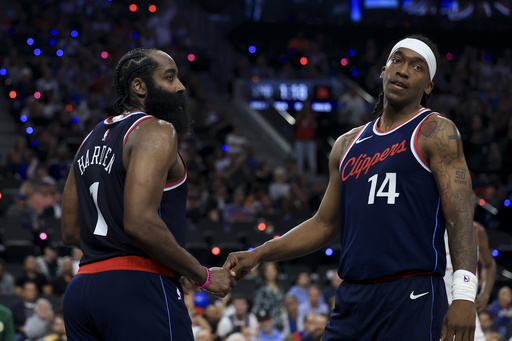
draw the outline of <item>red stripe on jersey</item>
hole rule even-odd
[[[141,119],[132,126],[126,134],[124,139],[122,148],[124,149],[127,139],[129,135],[138,124],[147,119],[154,118],[154,116],[148,116]]]
[[[426,110],[431,110],[427,108],[424,108],[420,110],[410,118],[406,121],[395,127],[387,131],[385,131],[381,130],[378,126],[378,124],[380,121],[381,117],[379,117],[375,124],[375,129],[380,133],[386,133],[399,128],[415,118],[420,114]]]
[[[186,178],[187,174],[187,166],[185,161],[182,156],[180,152],[178,150],[178,155],[179,155],[181,160],[182,160],[185,170],[184,175],[178,180],[171,183],[165,185],[165,188],[171,187],[181,182]]]
[[[361,128],[361,129],[356,135],[350,143],[349,146],[348,146],[340,159],[338,166],[338,169],[340,169],[342,163],[346,155],[351,148],[352,146],[355,142],[363,133],[368,125],[367,123],[366,125]]]

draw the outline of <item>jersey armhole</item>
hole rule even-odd
[[[353,138],[350,142],[348,146],[344,152],[340,155],[340,159],[338,167],[338,169],[340,169],[343,161],[350,150],[354,144],[357,139],[363,134],[368,126],[371,122],[369,122],[363,126]]]
[[[423,124],[427,119],[433,115],[444,117],[444,116],[436,112],[432,112],[425,116],[415,129],[411,138],[411,149],[415,158],[416,158],[420,165],[424,168],[429,172],[431,172],[429,163],[428,163],[423,155],[422,155],[417,142],[419,133]]]
[[[145,116],[140,118],[132,124],[132,125],[128,130],[125,135],[123,139],[123,143],[122,148],[124,150],[125,145],[127,141],[129,135],[137,125],[143,121],[148,119],[155,118],[154,116]]]

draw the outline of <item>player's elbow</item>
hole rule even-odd
[[[64,245],[69,246],[80,246],[79,229],[79,227],[77,228],[73,226],[70,226],[63,222],[62,223],[61,231],[62,235],[62,241]]]
[[[80,246],[80,221],[78,212],[70,207],[63,207],[63,213],[61,219],[61,226],[62,242],[67,246]]]
[[[144,226],[144,222],[145,220],[143,215],[141,214],[125,214],[123,226],[124,226],[124,232],[131,238],[137,240],[141,238],[141,234],[143,233],[143,229],[140,227]]]

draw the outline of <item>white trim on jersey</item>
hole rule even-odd
[[[415,144],[416,140],[415,137],[417,133],[424,121],[434,114],[439,114],[435,112],[432,112],[432,113],[428,115],[418,124],[416,128],[413,132],[411,136],[410,143],[411,151],[413,155],[420,165],[431,174],[431,170],[429,166],[424,162],[423,161],[418,150],[416,149]]]
[[[172,190],[182,185],[187,179],[187,174],[186,172],[182,180],[181,179],[178,183],[174,184],[164,187],[164,191],[167,191]]]
[[[149,115],[145,115],[134,122],[128,129],[123,138],[123,149],[129,135],[132,131],[140,122],[149,118],[153,118],[154,116]],[[127,116],[127,117],[132,115],[131,114]]]
[[[133,111],[135,112],[126,113],[128,114],[114,116],[115,119],[112,120],[112,122],[109,122],[110,117],[104,120],[103,123],[107,125],[110,125],[118,122],[123,120],[136,114],[143,114],[148,115],[141,111]],[[120,116],[122,117],[119,117]]]
[[[375,121],[373,128],[372,128],[374,133],[379,136],[382,136],[390,134],[394,132],[400,128],[416,118],[419,115],[426,111],[427,111],[431,110],[427,108],[424,108],[420,110],[413,116],[406,121],[390,130],[386,131],[379,131],[377,127],[381,117]]]
[[[359,138],[365,131],[368,126],[371,122],[366,123],[363,127],[358,133],[349,146],[346,150],[341,159],[339,163],[338,170],[341,171],[341,166],[343,163],[345,159],[346,155],[348,155],[349,151],[351,150],[352,146],[356,144]]]

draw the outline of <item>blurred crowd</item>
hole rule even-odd
[[[198,69],[188,59],[190,53],[206,53],[188,18],[197,8],[185,1],[155,1],[157,12],[132,12],[120,2],[62,0],[0,2],[0,76],[2,92],[2,120],[16,121],[13,147],[0,156],[0,183],[14,187],[17,193],[1,196],[0,217],[23,218],[23,226],[34,235],[35,255],[17,260],[24,268],[15,276],[5,271],[3,261],[0,265],[0,295],[18,295],[25,318],[19,318],[13,308],[15,333],[30,340],[65,340],[58,300],[74,273],[80,256],[75,249],[62,256],[50,241],[41,241],[38,234],[48,221],[60,219],[62,189],[74,155],[82,140],[97,123],[112,115],[115,96],[111,82],[116,62],[129,49],[141,46],[153,46],[169,52],[176,61],[189,98],[189,110],[195,121],[194,133],[180,141],[180,151],[187,163],[189,187],[187,214],[191,231],[204,222],[232,223],[253,222],[285,216],[306,217],[317,209],[326,187],[326,159],[321,146],[327,139],[325,125],[314,122],[318,115],[307,106],[297,114],[296,146],[301,153],[287,155],[278,163],[254,152],[254,146],[261,142],[248,139],[233,118],[236,113],[230,104],[230,84],[237,77],[248,79],[252,77],[294,79],[351,78],[332,57],[340,44],[324,33],[308,37],[304,31],[291,35],[278,52],[260,53],[256,56],[238,55],[228,74],[218,75],[218,70]],[[497,52],[485,46],[466,46],[454,52],[440,39],[441,64],[436,75],[431,107],[454,121],[460,129],[476,195],[498,209],[498,216],[481,209],[478,218],[487,228],[512,232],[510,202],[512,195],[512,49],[504,46]],[[188,302],[197,340],[248,340],[256,336],[261,340],[318,340],[332,305],[333,287],[329,284],[340,279],[332,271],[311,285],[309,274],[288,274],[287,278],[297,277],[296,282],[282,286],[278,265],[271,264],[250,280],[256,291],[245,291],[221,301],[207,296],[208,304],[200,305],[197,298]],[[369,38],[361,42],[353,67],[361,71],[348,92],[338,95],[338,109],[329,116],[327,125],[336,126],[339,133],[367,121],[372,108],[359,94],[361,89],[376,97],[380,91],[380,72],[391,47]],[[512,336],[509,324],[512,320],[510,289],[502,288],[495,304],[489,306],[489,330],[506,339]],[[294,57],[283,63],[275,56],[292,49]],[[310,63],[302,68],[297,62],[299,56],[306,56]],[[223,56],[213,56],[212,66],[224,63]],[[43,330],[42,334],[30,334],[34,327]],[[0,318],[10,313],[0,309]]]

